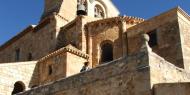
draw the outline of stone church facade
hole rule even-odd
[[[44,11],[38,24],[29,26],[17,35],[8,41],[0,47],[0,95],[10,95],[14,94],[21,95],[189,95],[190,91],[190,57],[190,16],[179,7],[170,10],[147,20],[138,17],[126,16],[119,16],[119,11],[110,0],[45,0],[45,6]],[[85,62],[89,62],[90,70],[80,73],[80,71]]]

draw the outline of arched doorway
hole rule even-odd
[[[25,86],[23,82],[19,81],[14,84],[14,88],[12,92],[12,95],[25,91]]]
[[[113,48],[112,44],[108,43],[105,43],[101,45],[101,63],[103,63],[108,62],[113,60]]]

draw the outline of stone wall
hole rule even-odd
[[[66,69],[66,77],[67,77],[80,73],[80,71],[84,65],[84,62],[87,62],[87,59],[84,58],[74,54],[67,52],[67,59],[65,60],[67,60],[66,64],[67,62]]]
[[[52,82],[53,82],[61,78],[69,77],[70,76],[79,73],[82,67],[86,61],[87,61],[88,57],[87,55],[83,53],[79,50],[75,48],[70,45],[69,45],[65,47],[60,49],[59,50],[52,53],[46,56],[39,60],[38,64],[39,68],[39,84],[42,85]]]
[[[34,27],[31,28],[33,29],[24,30],[24,31],[20,33],[12,39],[3,45],[1,46],[0,53],[0,63],[14,62],[27,61],[28,61],[29,54],[30,52],[32,56],[32,60],[37,60],[46,55],[54,51],[55,50],[56,42],[56,36],[59,29],[57,29],[58,24],[56,24],[56,20],[54,16],[50,17],[52,18],[47,18],[46,20],[42,22],[38,25]],[[19,60],[15,60],[16,56],[16,50],[19,49],[20,49],[20,56]],[[23,32],[28,32],[24,34],[23,33]],[[20,34],[23,34],[22,37]]]
[[[62,0],[61,4],[62,2],[62,4],[59,10],[59,13],[57,14],[59,14],[63,17],[69,21],[71,21],[76,18],[77,14],[76,16],[77,10],[77,0]]]
[[[50,0],[44,0],[44,9],[42,17],[41,16],[42,19],[48,16],[53,14],[53,12],[58,12],[62,4],[63,0],[58,0],[54,1]]]
[[[170,63],[156,54],[154,53],[150,53],[149,56],[150,54],[149,61],[150,66],[151,82],[152,87],[154,84],[167,83],[173,83],[190,82],[190,73],[189,73],[183,69],[180,68]]]
[[[58,49],[65,47],[70,44],[71,44],[77,48],[79,48],[79,41],[80,43],[79,38],[80,28],[82,27],[77,27],[78,22],[75,21],[75,20],[69,23],[65,26],[61,28],[61,30],[58,35],[56,47]]]
[[[85,24],[91,21],[98,20],[95,18],[93,18],[85,16],[79,16],[77,17],[72,21],[68,23],[63,27],[61,29],[59,33],[58,34],[56,46],[57,49],[64,47],[70,44],[71,44],[80,50],[84,52],[86,52],[87,48],[86,49],[87,43],[87,36],[86,32],[84,28],[85,28]]]
[[[158,84],[154,86],[154,95],[189,95],[190,91],[190,83],[166,83],[164,84]]]
[[[66,54],[61,54],[57,55],[53,55],[47,58],[44,59],[46,60],[41,61],[41,59],[38,63],[39,69],[39,84],[43,85],[47,83],[51,82],[63,77],[66,77]]]
[[[33,86],[34,86],[37,81],[36,81],[38,78],[37,73],[36,69],[37,71],[36,63],[38,62],[34,61],[30,61],[32,62],[27,62],[13,63],[5,64],[7,63],[0,64],[0,77],[1,75],[0,80],[0,95],[11,95],[12,92],[14,87],[14,84],[19,81],[23,82],[27,91],[29,89]]]
[[[85,36],[81,37],[84,38],[86,37],[86,39],[82,40],[82,42],[85,49],[85,45],[84,44],[86,44],[87,55],[88,53],[90,57],[89,61],[92,63],[92,67],[95,67],[102,63],[101,58],[102,57],[101,54],[103,50],[102,51],[102,46],[107,43],[111,44],[113,48],[113,59],[116,59],[126,55],[127,48],[126,45],[126,37],[125,33],[128,28],[140,23],[144,21],[143,19],[137,17],[132,17],[128,16],[124,17],[116,17],[104,19],[98,20],[91,22],[87,23],[85,26]]]
[[[69,22],[70,21],[71,21],[76,17],[77,7],[77,0],[55,0],[57,1],[53,0],[55,1],[49,0],[44,0],[44,4],[45,2],[44,7],[45,7],[44,10],[43,14],[41,18],[43,18],[40,20],[42,20],[51,15],[56,14],[60,15],[62,18]]]
[[[29,41],[32,42],[31,39],[32,39],[31,37],[33,36],[30,36],[34,33],[32,32],[34,28],[33,26],[32,29],[26,30],[22,32],[26,32],[29,31],[28,33],[16,40],[14,40],[12,41],[11,44],[6,45],[6,44],[10,42],[8,42],[1,46],[2,50],[1,48],[0,54],[1,58],[0,56],[0,63],[11,62],[15,62],[16,60],[16,49],[20,48],[20,61],[28,60],[28,54],[33,51],[32,50],[31,51],[32,45],[33,44],[29,43]]]
[[[58,49],[66,46],[70,44],[82,51],[82,52],[87,53],[88,53],[88,51],[92,49],[92,47],[88,48],[87,49],[88,45],[89,44],[87,44],[89,40],[88,39],[88,34],[86,30],[85,32],[85,27],[86,23],[96,20],[97,20],[97,18],[93,18],[85,16],[78,16],[76,19],[62,27],[59,33],[58,34],[57,42],[56,45],[56,49]],[[92,63],[91,60],[90,63]]]
[[[156,16],[135,26],[128,29],[127,31],[128,41],[127,40],[128,48],[128,53],[138,52],[139,45],[139,41],[142,39],[139,39],[138,35],[143,32],[146,33],[154,32],[156,33],[156,37],[157,43],[155,46],[151,47],[153,51],[157,54],[162,57],[169,62],[181,68],[184,68],[182,50],[181,39],[180,35],[178,17],[177,12],[177,8],[176,8],[157,16]],[[151,39],[149,40],[153,40],[155,39]]]
[[[91,49],[92,53],[91,51],[92,61],[92,65],[95,66],[99,65],[101,62],[101,46],[106,43],[108,43],[112,45],[113,47],[113,59],[118,59],[116,58],[122,57],[123,53],[122,48],[123,47],[122,44],[122,33],[121,22],[117,21],[104,21],[100,22],[95,22],[95,24],[91,23],[93,24],[88,24],[88,28],[89,36],[88,34],[89,38],[88,36],[89,43],[87,44],[91,44],[91,47],[88,48]]]
[[[82,67],[87,60],[88,59],[88,55],[85,54],[81,51],[69,45],[69,46],[66,47],[52,53],[42,58],[37,62],[37,61],[26,62],[16,63],[9,63],[0,64],[0,76],[3,78],[0,78],[0,94],[7,95],[11,95],[12,90],[13,92],[14,85],[16,82],[20,82],[24,84],[24,87],[28,90],[31,88],[53,82],[59,79],[74,75],[75,74],[80,73],[80,71]]]
[[[189,65],[190,61],[190,42],[189,44],[190,38],[190,21],[189,17],[190,18],[188,14],[186,13],[181,9],[179,9],[178,15],[178,19],[180,32],[181,42],[183,54],[184,66],[187,71],[190,71],[190,63]]]
[[[150,86],[150,75],[149,68],[143,67],[142,64],[147,65],[148,61],[148,58],[147,53],[143,52],[138,52],[140,53],[136,54],[115,60],[112,62],[101,65],[93,69],[83,73],[80,73],[76,75],[66,78],[57,80],[57,81],[44,85],[22,93],[18,94],[19,95],[43,95],[41,94],[48,95],[113,95],[151,95]]]

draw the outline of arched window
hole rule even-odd
[[[101,47],[101,63],[108,62],[113,60],[113,48],[112,44],[108,43],[104,43]]]
[[[99,5],[95,5],[94,12],[94,17],[98,17],[103,18],[105,17],[105,14],[103,8]]]
[[[12,92],[12,95],[25,91],[25,86],[23,82],[19,81],[14,84],[14,88]]]

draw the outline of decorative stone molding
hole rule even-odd
[[[112,23],[117,23],[121,21],[125,21],[127,23],[132,24],[136,24],[140,23],[144,21],[144,19],[137,17],[129,16],[126,16],[122,17],[116,17],[110,18],[102,19],[95,21],[90,22],[85,25],[88,26],[97,26],[99,24]]]
[[[190,16],[182,9],[178,6],[176,9],[178,13],[179,12],[180,13],[190,21]]]
[[[142,22],[146,20],[143,19],[138,17],[128,16],[123,17],[124,20],[129,23],[134,24],[134,23],[137,24]]]
[[[90,56],[81,51],[71,45],[69,45],[67,46],[62,48],[52,53],[51,53],[48,55],[40,59],[38,62],[41,62],[46,60],[57,55],[67,52],[74,54],[83,58],[88,59],[89,57]]]

